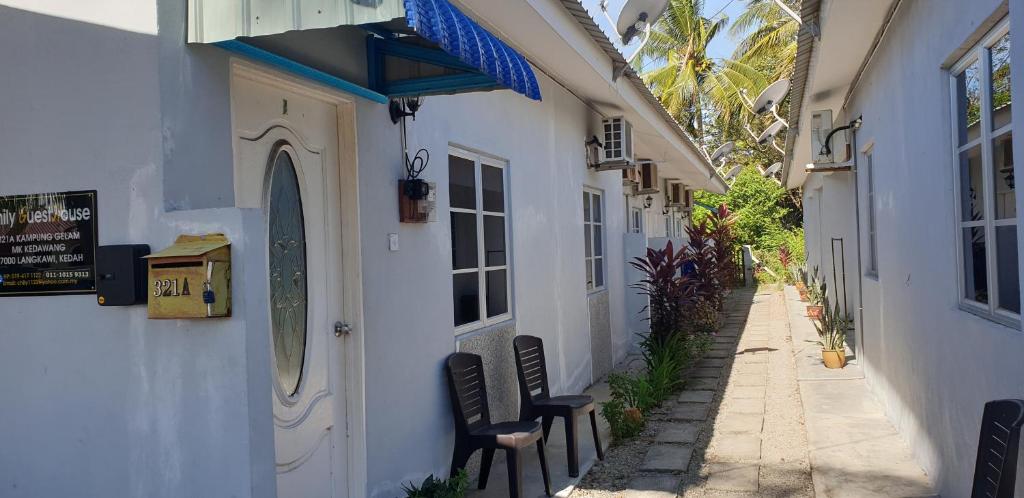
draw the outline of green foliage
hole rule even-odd
[[[829,300],[825,295],[822,305],[824,309],[820,320],[813,323],[816,329],[820,340],[818,344],[822,346],[823,350],[839,350],[843,349],[847,330],[851,321],[850,317],[843,314],[838,303],[831,307]]]
[[[645,425],[643,416],[638,412],[628,413],[625,403],[619,399],[613,398],[606,402],[602,403],[601,413],[610,426],[613,439],[619,441],[633,437],[639,434],[643,429]]]
[[[428,476],[419,486],[411,485],[403,485],[402,489],[406,492],[406,498],[463,498],[468,487],[469,479],[465,469],[461,469],[454,478],[446,479],[442,479],[436,478],[432,475]]]

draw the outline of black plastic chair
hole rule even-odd
[[[1024,400],[1008,399],[992,401],[985,404],[980,434],[972,493],[972,498],[1013,498],[1016,478],[1017,462],[1021,428],[1024,423]]]
[[[598,433],[594,401],[592,397],[587,395],[550,396],[543,345],[543,340],[533,336],[522,335],[516,337],[513,341],[521,401],[520,412],[520,421],[533,421],[541,416],[543,425],[543,434],[546,442],[554,417],[562,417],[565,421],[567,451],[568,455],[568,472],[571,477],[579,477],[578,417],[589,413],[595,446],[599,460],[603,460],[604,456]]]
[[[479,480],[479,489],[485,489],[495,450],[500,449],[505,450],[509,477],[510,497],[517,498],[522,497],[522,460],[521,450],[535,444],[538,452],[546,494],[551,497],[549,476],[540,424],[528,421],[491,423],[482,360],[479,355],[464,353],[452,353],[446,361],[447,378],[455,423],[456,436],[451,471],[451,477],[465,467],[472,454],[478,449],[483,449]]]

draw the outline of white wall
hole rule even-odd
[[[217,51],[189,49],[182,44],[185,1],[111,0],[82,11],[74,1],[18,2],[34,11],[0,6],[0,61],[5,70],[0,81],[0,195],[86,189],[98,189],[99,244],[148,243],[156,250],[167,246],[179,232],[224,231],[233,242],[235,289],[235,318],[204,321],[147,321],[145,307],[98,307],[94,295],[0,298],[0,342],[6,355],[0,363],[0,395],[5,401],[0,417],[0,494],[13,497],[68,496],[250,496],[272,494],[272,459],[268,459],[266,439],[254,436],[249,403],[269,402],[269,389],[250,391],[254,376],[247,359],[254,350],[270,351],[259,344],[267,332],[257,324],[247,324],[246,304],[264,288],[263,278],[247,279],[246,269],[263,265],[246,250],[263,244],[246,238],[247,228],[263,225],[256,213],[230,208],[165,213],[164,177],[171,162],[200,176],[176,190],[178,208],[230,206],[230,166],[230,128],[215,128],[230,121],[226,99],[205,99],[213,84],[226,84],[227,58]],[[195,131],[184,133],[175,117],[197,113],[208,135],[225,137],[222,141],[210,141]],[[157,35],[157,11],[162,19],[178,28]],[[187,153],[191,164],[177,163]]]
[[[456,348],[453,319],[447,153],[449,143],[508,160],[515,330],[544,338],[552,389],[557,393],[579,392],[592,382],[588,304],[583,261],[582,193],[583,186],[604,190],[606,265],[614,356],[620,359],[631,336],[626,324],[623,237],[626,212],[619,171],[595,173],[585,168],[584,139],[596,130],[598,119],[580,101],[539,73],[544,101],[537,104],[509,91],[427,98],[415,121],[409,121],[409,149],[428,148],[432,157],[423,177],[438,184],[438,222],[419,225],[398,223],[395,184],[402,174],[398,127],[390,123],[385,107],[366,103],[359,108],[360,176],[367,353],[367,389],[369,482],[371,495],[392,496],[403,481],[420,480],[428,473],[447,474],[452,441],[447,389],[443,382],[443,359]],[[387,252],[387,233],[399,233],[400,251]],[[409,424],[410,412],[423,422]]]
[[[906,438],[942,496],[965,496],[970,494],[982,407],[987,400],[1024,397],[1024,333],[959,310],[956,265],[953,182],[955,165],[952,153],[949,79],[940,66],[998,6],[999,1],[959,2],[947,0],[928,2],[904,2],[849,104],[847,116],[863,115],[863,126],[857,134],[858,148],[873,140],[875,190],[877,202],[878,280],[864,278],[863,362],[868,380],[900,433]],[[853,173],[836,173],[852,180],[825,180],[819,192],[812,174],[805,192],[805,216],[809,265],[826,260],[820,240],[827,240],[837,218],[852,217]],[[1024,33],[1024,12],[1012,1],[1013,32]],[[866,234],[866,176],[861,173],[861,231]],[[1024,85],[1016,78],[1012,89],[1015,97],[1024,96]],[[1015,50],[1013,66],[1024,67],[1024,53]],[[1024,495],[1024,479],[1018,478],[1017,495]],[[1024,114],[1018,108],[1014,121],[1024,122]],[[1013,144],[1020,154],[1022,143],[1018,137]],[[866,265],[867,239],[861,240]],[[1017,474],[1024,475],[1024,459]]]

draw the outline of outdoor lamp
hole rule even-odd
[[[653,203],[653,199],[652,196],[648,195],[644,200],[644,207],[650,209]]]

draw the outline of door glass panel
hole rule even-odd
[[[604,286],[604,275],[603,258],[594,258],[594,287],[600,287]]]
[[[1020,313],[1020,293],[1018,267],[1017,230],[1016,225],[996,226],[996,262],[998,278],[998,302],[1000,308],[1016,313]]]
[[[956,77],[958,129],[959,144],[963,145],[980,136],[981,96],[980,79],[981,75],[978,61],[974,61],[967,69]]]
[[[303,215],[299,185],[292,159],[286,151],[279,151],[272,174],[268,207],[269,237],[269,283],[272,333],[278,382],[284,393],[290,396],[296,393],[300,384],[305,355],[307,328],[307,290],[306,250]]]
[[[969,300],[988,304],[988,299],[986,257],[986,245],[984,233],[984,227],[967,227],[962,229],[964,268],[964,297]]]
[[[486,165],[481,165],[482,177],[482,182],[483,210],[491,212],[504,212],[503,169]]]
[[[503,314],[508,312],[507,277],[507,270],[494,270],[486,272],[486,295],[487,317],[489,318]]]
[[[593,225],[593,254],[597,256],[603,256],[602,230],[602,225]]]
[[[1012,148],[1012,133],[1008,132],[993,139],[992,158],[992,170],[994,186],[995,218],[1001,219],[1016,218],[1015,184]]]
[[[455,208],[476,209],[476,197],[475,166],[473,161],[457,156],[449,155],[449,184],[450,206]]]
[[[1010,80],[1011,76],[1010,65],[1010,36],[1008,32],[990,49],[991,63],[991,76],[992,86],[991,90],[992,100],[991,110],[992,114],[992,126],[995,131],[1011,122],[1011,95]]]
[[[478,266],[476,215],[472,213],[452,212],[451,217],[452,262],[454,270],[473,268]]]
[[[598,194],[592,194],[593,205],[592,210],[592,217],[594,222],[602,222],[601,203],[601,196]]]
[[[984,216],[984,192],[981,148],[980,144],[960,153],[960,175],[961,221],[966,222],[982,220]]]
[[[584,222],[591,222],[591,206],[590,193],[585,191],[583,193],[583,206],[584,214],[583,218]]]
[[[479,272],[465,273],[455,274],[453,278],[454,290],[454,325],[458,326],[478,321],[480,319],[479,300]]]
[[[505,243],[505,218],[502,216],[484,215],[484,233],[485,255],[485,265],[489,267],[498,266],[502,266],[506,264]]]

